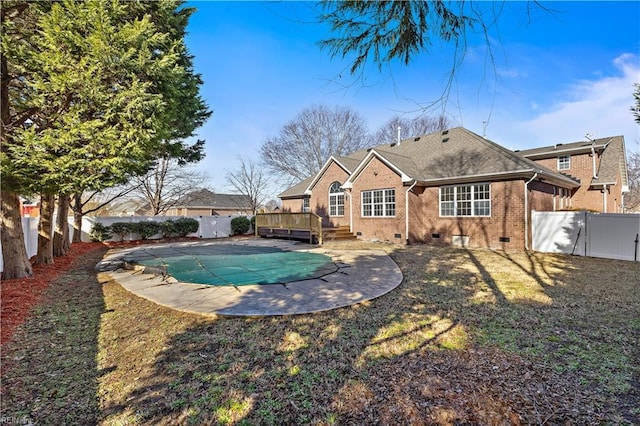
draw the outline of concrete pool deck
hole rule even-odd
[[[402,281],[403,275],[394,261],[381,250],[349,250],[329,249],[296,242],[268,239],[226,239],[221,241],[217,240],[157,244],[110,250],[95,267],[101,274],[100,281],[114,280],[130,292],[161,305],[182,311],[212,315],[241,316],[265,316],[302,314],[324,311],[347,306],[377,298],[396,288]],[[208,246],[221,244],[243,245],[275,248],[288,251],[300,251],[325,254],[339,267],[337,271],[319,278],[291,282],[284,284],[230,286],[215,286],[180,282],[170,276],[144,273],[140,270],[124,269],[125,264],[153,255],[152,250],[166,257],[181,255],[190,250],[205,254]]]

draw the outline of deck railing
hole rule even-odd
[[[319,244],[322,244],[322,218],[314,213],[260,213],[256,215],[255,226],[256,236],[258,236],[258,228],[281,229],[287,230],[290,234],[293,231],[306,230],[310,231],[310,241],[314,235],[317,236]]]

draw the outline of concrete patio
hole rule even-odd
[[[394,261],[381,250],[350,250],[328,249],[297,242],[269,239],[252,239],[231,239],[146,245],[128,248],[110,250],[96,267],[100,273],[99,277],[102,282],[114,280],[132,293],[164,306],[187,312],[212,315],[241,316],[262,316],[302,314],[329,310],[347,306],[377,298],[396,288],[402,281],[403,275]],[[283,284],[233,286],[217,286],[180,282],[172,277],[159,274],[142,273],[142,267],[138,270],[124,269],[125,264],[146,257],[149,250],[161,250],[165,257],[170,257],[173,250],[177,256],[191,250],[206,254],[207,246],[225,244],[272,247],[288,251],[302,251],[325,254],[337,265],[337,271],[319,278],[290,282]]]

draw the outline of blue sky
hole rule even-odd
[[[197,167],[210,175],[212,188],[219,192],[228,192],[225,173],[239,168],[238,155],[258,161],[260,145],[305,108],[318,104],[347,106],[357,111],[365,118],[370,129],[375,131],[394,115],[415,117],[443,93],[451,68],[451,46],[435,44],[431,53],[418,56],[407,66],[394,62],[380,71],[374,66],[366,67],[360,79],[348,74],[349,60],[332,59],[316,43],[328,35],[328,27],[318,23],[316,5],[310,2],[232,2],[194,1],[187,4],[199,10],[191,17],[186,43],[194,58],[195,70],[203,76],[202,95],[214,113],[207,123],[198,131],[198,138],[206,140],[206,158]],[[486,137],[512,150],[583,140],[588,132],[597,137],[624,135],[628,150],[639,150],[640,131],[629,110],[633,103],[633,82],[640,82],[640,2],[544,2],[553,12],[542,11],[524,2],[506,2],[497,26],[491,29],[488,41],[480,35],[471,35],[445,104],[440,103],[425,111],[430,115],[446,114],[454,123],[481,134],[486,125]],[[497,3],[483,2],[480,7],[493,8]]]

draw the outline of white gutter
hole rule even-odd
[[[607,184],[604,184],[603,187],[603,213],[607,213]]]
[[[528,207],[528,186],[531,182],[537,178],[538,174],[537,171],[532,178],[525,183],[524,188],[524,208],[525,212],[524,213],[525,235],[525,250],[529,251],[529,238],[528,234],[529,230],[528,222],[529,222],[528,218],[529,214]]]
[[[458,176],[442,178],[436,178],[425,180],[418,180],[419,183],[426,186],[433,186],[454,183],[479,182],[483,180],[490,180],[493,178],[502,178],[506,176],[514,178],[526,178],[529,173],[542,174],[541,178],[544,178],[546,182],[557,184],[560,186],[568,183],[572,183],[574,188],[580,187],[580,185],[571,179],[562,175],[551,175],[543,171],[534,169],[532,168],[523,170],[471,175],[465,176]]]
[[[520,155],[525,158],[532,159],[539,159],[544,157],[555,156],[563,154],[576,154],[585,153],[589,151],[591,147],[585,146],[576,147],[565,149],[556,149],[554,150],[527,154],[523,152],[528,150],[514,152]],[[606,147],[607,144],[596,144],[596,148],[600,149],[601,148]]]
[[[409,192],[414,188],[418,181],[414,181],[412,185],[408,188],[405,194],[405,235],[407,246],[409,243]]]

